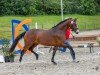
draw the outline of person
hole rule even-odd
[[[72,46],[71,47],[70,41],[71,35],[74,39],[75,38],[71,33],[71,29],[69,28],[67,29],[65,34],[66,38],[65,44],[66,44],[66,48],[65,47],[62,48],[61,46],[58,50],[62,52],[62,53],[66,51],[66,50],[67,47],[70,51],[70,55],[71,54],[73,60],[77,59],[75,57],[75,53]]]

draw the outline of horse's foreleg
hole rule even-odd
[[[58,64],[54,61],[54,57],[56,53],[58,47],[54,47],[53,50],[53,52],[51,62],[53,62],[54,65]]]
[[[34,46],[35,47],[37,46],[35,45],[31,46],[29,49],[34,55],[35,53],[36,59],[37,61],[39,56],[36,52],[33,51]]]

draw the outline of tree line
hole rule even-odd
[[[60,0],[0,0],[0,15],[39,15],[48,14],[48,15],[50,14],[59,15],[61,12]],[[100,1],[98,0],[63,0],[63,6],[64,14],[79,14],[90,15],[94,15],[100,13]]]

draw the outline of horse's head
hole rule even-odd
[[[79,32],[76,21],[78,19],[67,18],[69,19],[66,19],[58,23],[56,26],[52,27],[52,28],[56,29],[56,28],[61,30],[66,31],[66,28],[71,28],[73,32],[74,31],[77,35]]]
[[[70,21],[70,27],[72,30],[73,31],[77,34],[79,33],[79,29],[78,29],[76,21],[77,21],[76,17],[75,19]]]

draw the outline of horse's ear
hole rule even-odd
[[[74,21],[75,23],[77,20],[77,18],[75,18]]]

